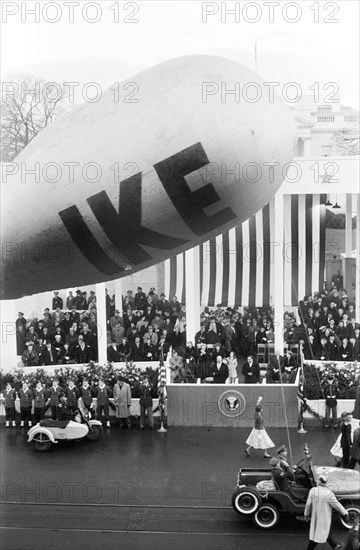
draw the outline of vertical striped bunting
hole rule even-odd
[[[271,242],[270,219],[270,205],[266,205],[262,211],[262,218],[263,240],[263,264],[264,268],[262,272],[263,274],[263,286],[262,288],[263,304],[270,304],[270,289],[271,275],[270,271],[271,253]]]
[[[321,193],[320,198],[320,203],[319,207],[320,211],[319,236],[319,282],[318,289],[322,290],[324,286],[325,274],[325,258],[326,236],[326,206],[325,208],[326,195]]]
[[[306,258],[305,265],[305,291],[304,295],[311,295],[312,285],[312,267],[313,263],[312,254],[313,239],[312,222],[312,204],[313,200],[312,195],[306,195],[305,202],[306,200],[305,221],[306,230],[307,228],[305,239]],[[301,295],[301,300],[303,297]]]
[[[299,249],[299,235],[298,226],[299,222],[298,218],[299,212],[299,197],[296,195],[291,195],[291,241],[284,243],[286,253],[286,257],[290,257],[291,267],[291,304],[297,304],[299,300],[298,292],[299,268],[299,261],[301,252]]]
[[[288,248],[288,244],[291,243],[291,196],[287,195],[283,199],[284,218],[283,222],[284,232],[284,240],[283,263],[284,291],[284,304],[289,306],[292,302],[292,285],[287,283],[292,280],[292,266],[291,262],[292,258]],[[275,215],[274,223],[281,223],[281,220],[277,219]],[[274,286],[276,285],[276,281],[274,279]],[[276,246],[276,243],[273,244]]]
[[[204,243],[199,247],[200,275],[200,297],[201,305],[211,307],[240,305],[244,306],[267,307],[271,305],[275,286],[273,248],[280,245],[274,242],[274,224],[283,222],[284,232],[283,268],[284,284],[284,306],[295,306],[304,296],[322,288],[325,263],[325,214],[324,197],[319,195],[285,195],[284,200],[284,219],[277,219],[273,201],[241,225]],[[176,295],[178,300],[185,301],[185,255],[183,254],[165,262],[165,292],[169,298]]]

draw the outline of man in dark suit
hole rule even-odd
[[[351,342],[353,347],[352,348],[353,360],[356,361],[360,361],[360,332],[359,328],[355,328],[354,335],[354,337]]]
[[[147,416],[150,429],[153,430],[154,426],[152,406],[153,402],[152,401],[151,387],[150,387],[148,378],[146,376],[143,381],[140,387],[140,397],[139,401],[140,409],[140,428],[142,431],[145,427],[146,420],[146,416]]]
[[[351,427],[352,414],[347,414],[343,423],[341,427],[341,436],[340,443],[342,450],[342,467],[347,469],[350,459],[350,454],[352,446]]]
[[[55,310],[59,307],[61,311],[63,308],[63,299],[59,296],[59,292],[55,290],[54,295],[54,296],[52,300],[52,309]]]
[[[138,310],[145,311],[145,310],[147,306],[147,299],[145,293],[143,292],[141,287],[137,287],[137,293],[135,294],[134,301],[133,305],[134,309]]]
[[[329,357],[327,358],[331,361],[337,361],[339,356],[339,346],[336,341],[335,339],[335,335],[334,334],[330,334],[329,339],[329,341],[327,345]]]
[[[143,346],[141,343],[140,338],[141,337],[137,336],[134,343],[130,345],[131,351],[131,360],[135,362],[137,361],[141,361],[144,359],[143,350]]]
[[[254,359],[252,355],[248,355],[247,359],[242,368],[242,373],[244,377],[244,383],[249,384],[255,384],[260,383],[260,370],[259,365]]]
[[[357,462],[360,466],[360,423],[359,426],[354,432],[353,435],[353,440],[351,449],[350,454],[350,459],[348,464],[348,468],[350,469],[354,469]]]
[[[168,341],[166,340],[165,336],[161,335],[158,343],[156,353],[157,351],[157,359],[160,360],[162,359],[166,360],[168,352],[169,352],[170,345]]]
[[[42,354],[42,360],[44,365],[53,365],[57,364],[57,355],[53,345],[49,342],[48,342],[45,347]]]
[[[339,360],[342,361],[352,361],[352,347],[347,338],[345,336],[342,340],[342,344],[339,349]]]
[[[323,395],[325,399],[325,405],[326,409],[324,423],[324,428],[330,428],[330,416],[332,416],[333,426],[336,429],[338,425],[337,412],[337,400],[339,396],[339,390],[337,382],[334,375],[334,372],[330,371],[327,378],[324,382],[322,390],[323,390]]]
[[[117,344],[115,341],[112,341],[111,345],[107,348],[107,360],[110,362],[120,362],[120,355]]]
[[[329,359],[329,351],[326,337],[321,337],[321,340],[315,356],[317,360],[326,361],[330,360]]]
[[[93,361],[93,353],[92,349],[89,345],[84,342],[82,335],[79,335],[78,340],[78,344],[75,348],[74,354],[75,362],[79,364],[82,363],[89,363],[92,359]]]
[[[266,378],[266,383],[270,384],[275,383],[280,383],[280,368],[282,373],[284,369],[284,359],[277,350],[276,355],[269,355],[269,362],[267,367]]]
[[[221,355],[217,355],[216,362],[214,366],[213,381],[214,384],[225,384],[226,381],[229,376],[229,371],[227,363],[225,361]]]
[[[48,406],[50,403],[52,417],[54,420],[58,419],[61,415],[61,408],[60,406],[62,397],[65,395],[65,390],[59,385],[59,381],[56,377],[52,382],[52,386],[49,390],[48,394],[49,396],[47,402]]]

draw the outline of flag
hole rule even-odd
[[[275,216],[272,205],[268,204],[253,216],[238,226],[206,242],[199,246],[200,300],[202,306],[214,307],[218,305],[225,306],[239,306],[268,307],[272,305],[275,285],[273,250],[276,245],[274,237]],[[283,251],[284,307],[296,306],[305,294],[310,294],[323,288],[325,261],[325,195],[284,195],[284,247]],[[186,267],[185,254],[181,254],[165,262],[165,293],[171,299],[175,294],[179,301],[185,302],[185,271]]]

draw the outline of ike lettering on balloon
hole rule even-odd
[[[87,201],[94,215],[112,244],[126,263],[137,266],[152,260],[152,257],[141,245],[159,249],[172,250],[184,245],[190,241],[185,239],[168,236],[142,226],[142,204],[141,200],[142,172],[120,182],[119,208],[117,213],[105,190],[88,198]],[[210,163],[201,143],[197,143],[154,165],[155,170],[164,188],[178,213],[195,235],[199,237],[235,219],[235,214],[229,206],[210,216],[205,215],[203,209],[221,199],[211,183],[192,192],[184,177]],[[59,212],[60,217],[73,241],[84,255],[98,270],[107,275],[123,273],[125,269],[112,260],[100,245],[88,227],[78,208],[74,205]]]

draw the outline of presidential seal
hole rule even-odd
[[[244,396],[240,393],[238,391],[228,390],[221,395],[218,401],[218,406],[220,411],[226,416],[231,417],[235,417],[240,415],[245,410],[246,402]]]

